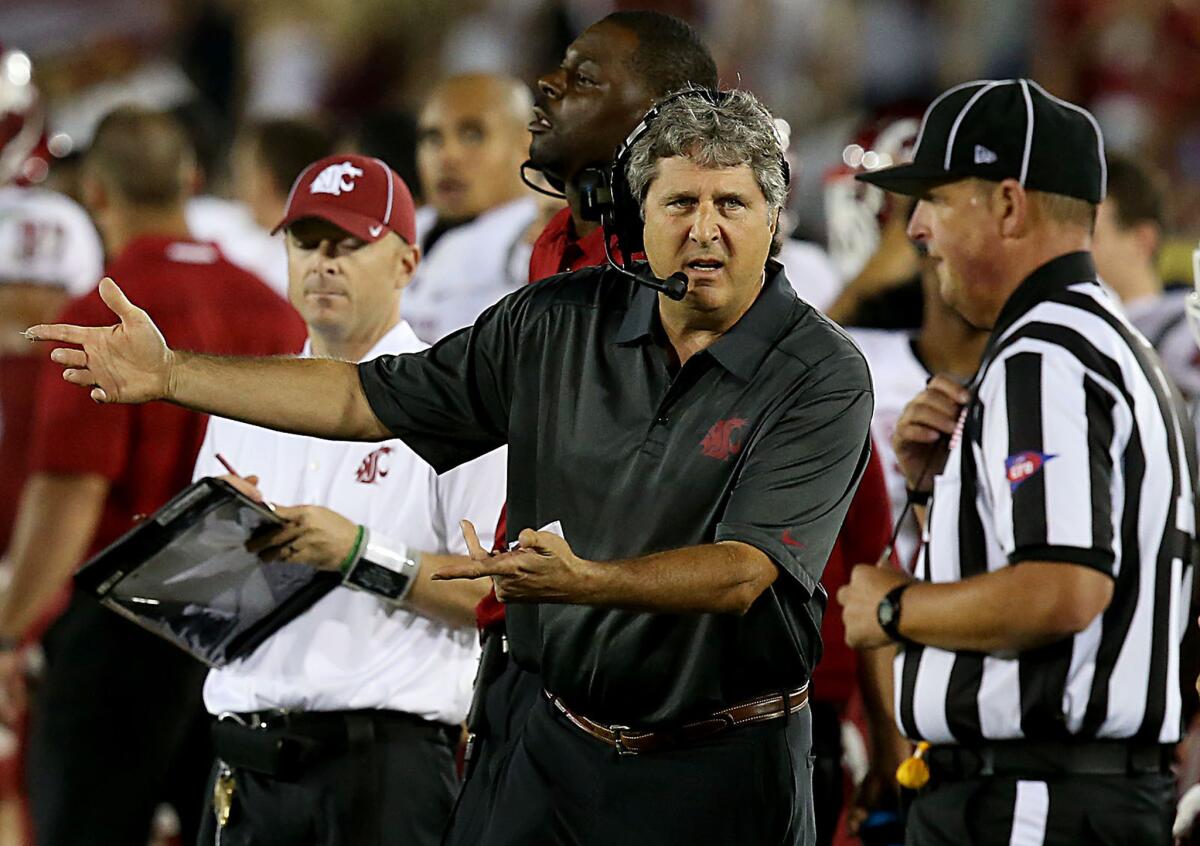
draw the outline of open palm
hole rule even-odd
[[[106,277],[100,282],[99,295],[120,321],[114,326],[84,327],[65,324],[42,325],[29,328],[27,336],[35,340],[66,342],[79,348],[56,348],[51,354],[52,360],[64,366],[63,378],[70,383],[91,388],[91,397],[99,403],[140,403],[168,396],[173,355],[162,335],[146,313],[128,300],[115,282]]]

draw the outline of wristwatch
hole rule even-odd
[[[880,601],[877,607],[877,621],[882,629],[892,641],[905,644],[912,643],[906,638],[899,632],[899,627],[901,615],[901,596],[906,589],[911,586],[912,582],[908,581],[890,590]]]

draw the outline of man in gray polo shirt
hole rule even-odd
[[[866,460],[872,399],[865,361],[846,336],[795,295],[773,253],[786,185],[785,167],[770,117],[750,94],[695,91],[672,99],[632,148],[627,174],[644,219],[645,274],[687,276],[687,294],[675,302],[611,268],[590,268],[517,291],[429,351],[364,362],[217,359],[168,349],[149,319],[108,280],[101,290],[122,323],[106,328],[34,326],[31,337],[80,345],[52,353],[68,381],[89,387],[101,402],[168,401],[284,430],[342,439],[400,438],[441,472],[505,443],[509,444],[509,525],[520,530],[517,550],[439,572],[440,577],[492,577],[506,602],[512,654],[521,665],[540,674],[548,691],[500,780],[487,844],[574,843],[812,843],[813,831],[806,682],[819,653],[819,623],[826,600],[817,583]]]

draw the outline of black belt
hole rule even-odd
[[[246,713],[223,712],[212,724],[212,736],[217,756],[233,769],[245,769],[276,778],[292,779],[309,764],[342,754],[352,747],[367,747],[373,744],[378,736],[404,729],[416,730],[455,748],[460,735],[460,727],[427,720],[404,712],[383,710],[331,711],[327,712],[311,711],[299,712],[272,710]]]
[[[950,781],[993,776],[1116,775],[1131,775],[1169,772],[1174,754],[1173,746],[1131,741],[1112,740],[1108,741],[1012,741],[972,746],[933,746],[924,754],[934,781]]]

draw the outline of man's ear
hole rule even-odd
[[[395,289],[400,290],[408,286],[419,264],[421,256],[421,248],[417,245],[411,245],[406,242],[398,235],[393,233],[400,241],[400,245],[397,260]]]
[[[1160,227],[1152,221],[1147,220],[1137,224],[1131,229],[1136,240],[1140,253],[1152,259],[1157,255],[1162,239],[1162,233]]]
[[[1018,238],[1024,235],[1029,227],[1030,203],[1029,195],[1018,180],[1009,178],[997,184],[990,194],[991,207],[997,223],[1001,237],[1008,238]]]

